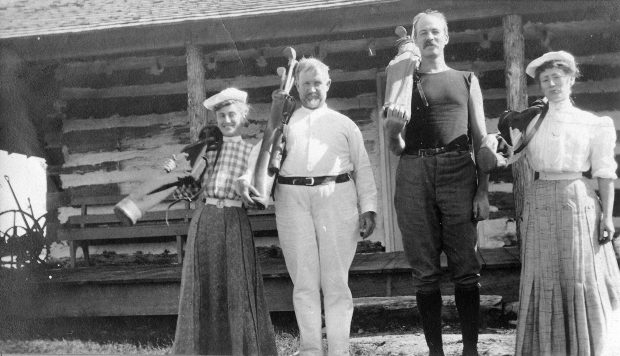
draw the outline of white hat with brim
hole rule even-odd
[[[203,105],[209,110],[215,110],[221,103],[228,102],[236,101],[246,103],[248,94],[244,91],[234,88],[227,88],[203,101]]]
[[[530,77],[535,78],[536,73],[536,69],[543,64],[550,61],[561,61],[566,63],[572,69],[576,70],[576,66],[574,56],[569,53],[565,51],[555,51],[553,52],[548,52],[544,54],[540,57],[530,62],[526,68],[526,72]]]

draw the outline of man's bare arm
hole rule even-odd
[[[484,114],[483,99],[480,86],[478,80],[474,74],[471,81],[469,101],[468,102],[469,117],[475,156],[476,158],[483,139],[487,134],[485,117]],[[478,187],[473,204],[473,211],[475,220],[483,220],[487,218],[489,213],[488,191],[489,175],[485,173],[477,166]]]

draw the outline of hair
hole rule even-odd
[[[436,17],[440,19],[444,22],[445,26],[444,25],[444,30],[446,37],[448,34],[448,27],[447,20],[445,16],[442,12],[437,11],[437,10],[428,9],[424,11],[419,13],[413,18],[412,23],[413,28],[412,29],[412,38],[416,38],[416,28],[417,24],[421,19],[422,17],[427,16],[432,16]]]
[[[565,61],[561,60],[551,60],[543,63],[535,69],[535,77],[538,82],[540,82],[540,74],[544,71],[548,69],[557,68],[561,70],[566,74],[575,77],[573,78],[577,78],[581,75],[576,63],[569,63]]]
[[[297,81],[301,73],[306,72],[311,70],[315,70],[318,72],[326,74],[329,79],[329,67],[320,60],[316,58],[311,57],[307,58],[305,57],[300,59],[297,65],[296,65],[294,74]]]

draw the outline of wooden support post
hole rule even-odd
[[[504,40],[504,57],[506,65],[505,76],[506,80],[507,104],[509,110],[524,110],[527,106],[527,89],[524,58],[524,41],[522,19],[520,15],[508,15],[503,18]],[[524,204],[525,194],[534,177],[534,173],[525,157],[522,154],[522,158],[512,165],[513,184],[513,188],[517,226],[517,237],[520,242],[521,236],[521,218]]]
[[[70,262],[70,266],[71,268],[75,268],[76,266],[76,250],[77,248],[76,241],[71,241],[69,242]]]
[[[203,55],[200,47],[191,43],[186,43],[186,50],[187,74],[187,82],[188,104],[187,110],[189,119],[190,131],[190,139],[192,143],[198,140],[198,135],[203,126],[207,123],[207,110],[202,104],[206,98],[205,79],[205,71],[203,63]]]

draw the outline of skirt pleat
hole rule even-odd
[[[249,221],[244,210],[240,208],[220,208],[210,205],[206,205],[195,213],[190,224],[183,267],[178,317],[173,350],[173,354],[210,355],[277,355],[274,334],[263,292],[263,283]]]
[[[614,318],[612,314],[618,309],[618,299],[620,295],[620,274],[611,242],[600,246],[598,238],[601,210],[599,200],[591,186],[583,179],[550,181],[536,180],[527,194],[523,217],[522,265],[520,289],[520,304],[517,331],[516,355],[605,355],[610,323]]]

